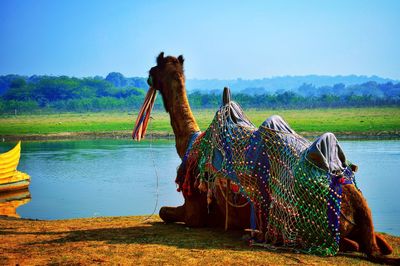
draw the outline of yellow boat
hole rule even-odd
[[[19,141],[15,147],[9,151],[2,154],[0,154],[0,192],[20,189],[27,188],[30,182],[30,177],[28,174],[18,171],[17,167],[19,163],[21,147],[21,142]]]
[[[16,211],[18,207],[27,203],[31,200],[31,196],[29,190],[25,189],[23,190],[4,192],[0,193],[0,217],[3,216],[19,218],[20,217],[17,213]]]

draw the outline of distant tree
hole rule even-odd
[[[337,83],[336,85],[335,83],[332,89],[332,93],[336,95],[342,95],[346,92],[345,91],[346,86],[342,83]]]
[[[11,75],[0,76],[0,96],[7,92],[10,88],[11,83],[16,79],[26,79],[26,77],[18,75],[10,74]]]
[[[25,79],[20,77],[18,77],[11,81],[10,86],[11,89],[15,89],[22,88],[27,84]]]
[[[25,84],[27,83],[23,80],[17,79],[12,82],[10,89],[3,95],[3,99],[7,100],[26,101],[34,99],[32,92],[33,86],[31,85]]]
[[[299,95],[308,96],[315,96],[317,92],[317,90],[315,86],[311,84],[305,83],[304,83],[296,90],[301,94]]]
[[[321,96],[320,100],[324,105],[326,107],[336,107],[337,105],[340,101],[340,97],[332,94],[325,94]]]
[[[148,78],[135,77],[134,78],[130,78],[129,81],[129,85],[137,88],[147,89],[148,88],[147,79]]]
[[[125,87],[127,85],[127,81],[125,77],[120,73],[116,72],[112,72],[108,74],[105,80],[109,82],[115,86],[116,87]]]
[[[122,74],[115,72],[109,74],[105,80],[101,77],[78,78],[63,76],[56,77],[50,76],[35,76],[27,77],[15,75],[0,76],[0,90],[5,85],[6,90],[0,91],[0,112],[29,112],[37,110],[46,111],[63,111],[80,112],[110,110],[131,110],[139,108],[143,102],[144,96],[148,86],[145,78],[125,78]],[[256,87],[258,81],[251,85],[237,89],[240,93],[233,92],[233,100],[237,101],[245,108],[305,108],[359,106],[400,106],[400,83],[387,82],[383,83],[372,81],[346,86],[342,83],[338,83],[332,86],[325,86],[316,87],[310,83],[304,83],[296,90],[287,91],[275,88],[262,89],[262,87]],[[221,104],[221,90],[210,90],[209,92],[189,91],[188,96],[192,108],[218,108]],[[155,103],[155,109],[163,109],[162,98],[158,97]],[[218,88],[228,81],[212,80],[210,82]],[[241,83],[246,84],[246,80],[235,80]],[[232,86],[239,86],[235,82]],[[208,83],[202,80],[203,85]],[[286,84],[283,88],[292,85]]]

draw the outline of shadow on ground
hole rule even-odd
[[[29,243],[29,245],[37,244],[56,243],[62,243],[84,241],[104,241],[110,244],[152,244],[169,245],[181,248],[221,248],[248,249],[248,245],[245,241],[241,240],[243,235],[243,231],[231,231],[227,234],[221,229],[199,228],[188,228],[181,224],[165,224],[161,222],[154,222],[131,227],[121,228],[107,228],[67,231],[30,232],[18,232],[6,230],[12,228],[0,228],[0,235],[18,235],[22,234],[39,235],[51,235],[55,236],[59,235],[60,237],[54,240],[41,242]]]
[[[160,222],[152,222],[132,227],[114,228],[107,228],[80,230],[62,231],[32,232],[19,232],[8,230],[9,228],[0,228],[0,235],[29,235],[46,235],[56,237],[56,239],[45,241],[27,243],[24,245],[59,244],[64,244],[74,242],[104,242],[108,244],[155,244],[172,246],[185,249],[213,249],[243,251],[256,251],[265,250],[259,247],[250,247],[244,237],[244,231],[232,231],[226,232],[222,229],[206,228],[190,228],[186,227],[182,224],[167,224]],[[294,260],[301,262],[298,258],[292,256],[298,253],[278,249],[274,250],[266,249],[268,251],[273,252]],[[365,256],[359,253],[340,253],[338,257],[345,257],[363,260],[368,260]]]

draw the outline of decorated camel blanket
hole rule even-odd
[[[194,188],[192,184],[207,189],[209,197],[214,193],[219,179],[227,179],[237,188],[234,192],[246,198],[252,208],[251,222],[253,229],[259,229],[261,222],[264,226],[266,243],[275,243],[304,252],[321,255],[334,255],[338,252],[340,236],[339,225],[342,184],[355,184],[354,175],[335,136],[328,132],[312,143],[298,134],[279,116],[271,116],[258,129],[247,119],[239,105],[229,99],[225,99],[223,104],[217,112],[209,128],[204,132],[194,134],[178,171],[177,183],[180,189],[186,196],[190,196]]]

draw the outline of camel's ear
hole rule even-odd
[[[183,55],[181,55],[178,57],[178,61],[179,61],[182,66],[184,62],[184,60]]]
[[[157,65],[161,65],[164,58],[164,52],[162,52],[158,55],[157,60]]]

